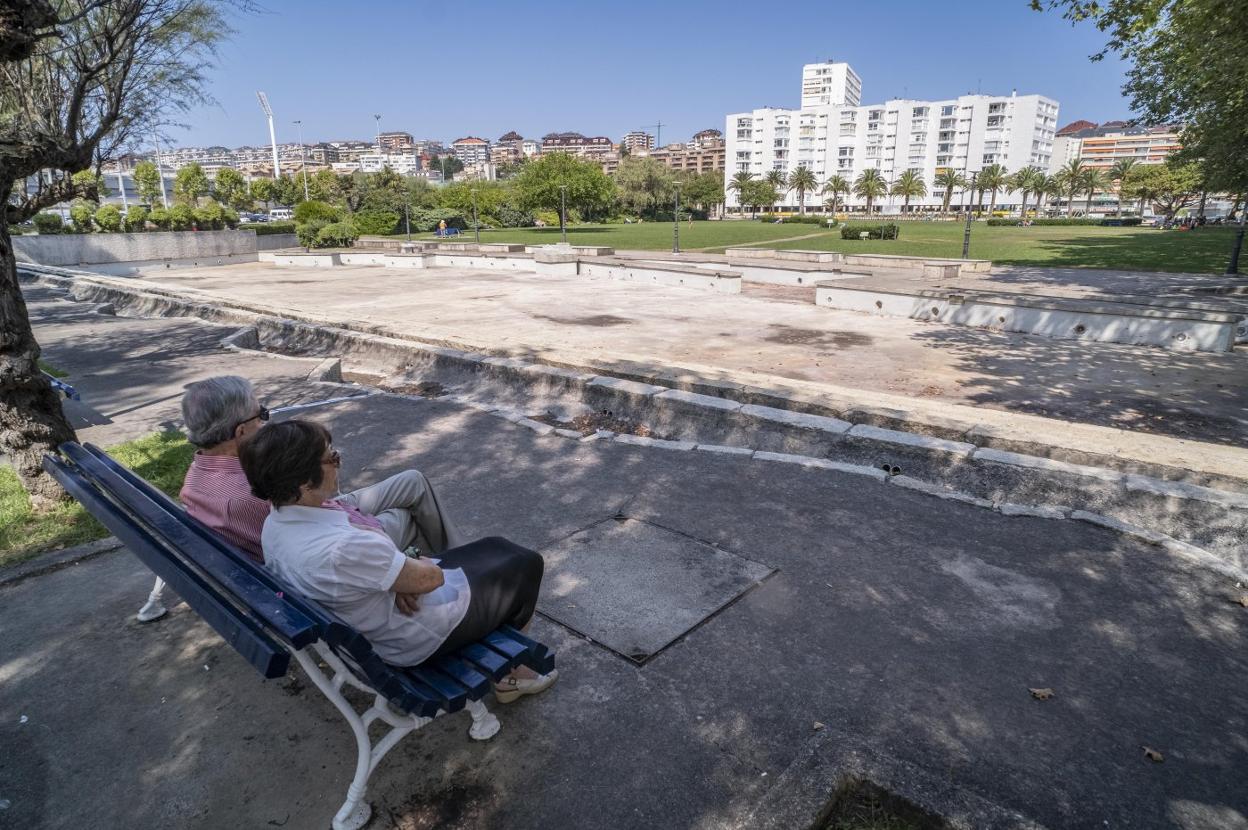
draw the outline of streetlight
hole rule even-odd
[[[966,215],[963,245],[962,250],[962,259],[968,259],[971,230],[973,197],[977,181],[978,171],[974,171],[968,192],[968,201]]]
[[[306,167],[306,149],[302,137],[301,128],[302,120],[296,120],[292,123],[296,124],[299,144],[301,152],[301,162],[303,169],[303,180],[305,195],[305,201],[310,201],[307,170]]]
[[[676,254],[680,254],[679,241],[679,226],[680,222],[679,217],[679,194],[680,185],[678,181],[675,185],[674,211],[673,224],[673,241],[672,252]]]
[[[558,185],[561,192],[560,229],[561,227],[561,244],[567,245],[566,226],[566,185]]]
[[[163,168],[160,158],[160,148],[157,135],[153,130],[153,137],[155,152],[155,162],[157,169],[160,186],[162,202],[165,209],[167,210],[169,206],[168,199],[165,187]]]
[[[472,199],[473,209],[473,216],[475,236],[475,240],[478,245],[480,244],[480,238],[478,217],[477,204],[477,190],[473,187],[470,191]]]
[[[380,135],[380,120],[382,116],[379,114],[375,114],[374,116],[376,123],[376,131],[377,139],[378,153],[381,154],[382,150]]]
[[[1245,217],[1248,216],[1248,197],[1240,207],[1240,215],[1237,232],[1233,247],[1232,254],[1225,273],[1227,275],[1234,275],[1238,273],[1239,259],[1245,236]]]

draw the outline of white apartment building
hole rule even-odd
[[[655,137],[647,132],[643,131],[632,131],[625,134],[621,140],[621,146],[631,152],[650,150],[655,148]]]
[[[926,197],[910,199],[911,210],[940,208],[944,192],[933,183],[938,171],[951,167],[967,177],[991,164],[1001,164],[1011,173],[1030,165],[1049,170],[1058,115],[1058,102],[1043,96],[1013,94],[1006,96],[971,94],[938,101],[893,99],[881,104],[861,106],[861,80],[848,64],[829,62],[804,66],[800,109],[764,108],[726,116],[726,205],[730,209],[741,208],[736,192],[727,188],[735,172],[749,172],[759,179],[772,169],[788,174],[800,166],[811,170],[820,183],[837,174],[851,184],[867,168],[877,169],[890,183],[908,168],[920,172],[929,192]],[[887,197],[874,201],[881,213],[899,213],[903,199]],[[997,192],[998,209],[1018,207],[1022,194]],[[841,200],[849,210],[865,208],[865,200],[850,193]],[[782,194],[781,209],[796,209],[799,204],[795,193]],[[821,207],[824,196],[807,193],[807,209]],[[951,205],[961,205],[964,193],[955,188]]]
[[[409,153],[381,153],[373,152],[359,155],[358,166],[359,171],[366,173],[377,173],[387,167],[396,173],[406,176],[414,175],[419,169],[419,159],[416,155]],[[333,165],[336,170],[339,165]]]

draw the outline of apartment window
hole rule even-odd
[[[737,160],[748,160],[751,155],[750,151],[737,151],[736,156]]]
[[[853,158],[843,158],[838,160],[837,170],[848,170],[853,168]]]
[[[988,110],[989,114],[998,113],[1003,113],[1005,109],[1005,104],[999,102],[990,104]]]
[[[994,154],[987,153],[982,156],[982,162],[984,165],[988,165],[996,163],[998,157]]]
[[[852,157],[854,152],[854,147],[841,147],[838,152],[838,156],[843,158],[848,157]]]
[[[928,107],[916,107],[912,109],[912,118],[925,118],[928,113]]]
[[[788,138],[778,138],[774,140],[774,148],[784,148],[788,146],[789,142]]]
[[[936,162],[937,166],[949,166],[952,160],[952,156],[948,155],[944,155],[942,156],[938,156]]]
[[[882,110],[870,110],[868,114],[869,120],[878,120],[882,118],[884,111]]]
[[[752,126],[752,119],[748,118],[739,118],[737,124],[738,128],[748,128]]]
[[[752,135],[752,131],[747,129],[741,129],[737,131],[737,139],[750,139]]]
[[[775,159],[786,159],[788,156],[788,150],[776,150],[774,154]]]
[[[737,163],[737,170],[740,172],[749,172],[750,168],[750,164],[747,162],[743,163]]]
[[[942,143],[938,145],[938,153],[952,153],[953,149],[952,143]]]
[[[1004,116],[999,115],[995,116],[990,115],[987,120],[987,128],[1000,128],[1004,122]]]
[[[951,130],[949,131],[943,131],[938,133],[938,141],[953,141],[955,138],[955,132]]]
[[[939,126],[943,130],[956,128],[956,118],[948,118],[946,119],[942,119]]]
[[[941,116],[950,116],[954,114],[955,110],[955,106],[951,105],[941,106]]]

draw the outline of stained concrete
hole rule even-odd
[[[758,385],[789,381],[856,389],[896,398],[898,407],[932,401],[1026,413],[1238,446],[1248,445],[1248,351],[1223,354],[1174,353],[1146,347],[1066,341],[912,320],[888,319],[815,307],[812,289],[745,285],[740,296],[525,272],[495,273],[454,267],[412,271],[346,266],[323,270],[250,263],[214,269],[163,270],[145,275],[146,280],[182,291],[366,325],[392,325],[423,339],[455,341],[479,348],[531,350],[557,360],[589,360],[620,364],[648,362],[728,374],[753,373]],[[605,317],[625,321],[608,327],[591,322]],[[551,308],[568,324],[550,325]]]
[[[1052,827],[1236,829],[1248,823],[1248,699],[1239,692],[1248,665],[1245,609],[1231,602],[1235,586],[1162,550],[1081,522],[1005,516],[837,471],[710,452],[679,453],[600,441],[580,445],[447,402],[379,396],[315,411],[345,451],[344,487],[358,486],[414,465],[427,472],[470,535],[498,533],[545,552],[579,529],[620,513],[703,540],[777,572],[641,667],[539,615],[533,633],[557,650],[562,679],[549,693],[498,710],[504,730],[486,745],[467,740],[467,717],[457,716],[406,740],[380,764],[369,793],[381,828],[763,828],[800,794],[808,805],[830,790],[845,767],[821,747],[870,748],[873,773],[887,782],[914,768],[973,803],[985,802]],[[3,827],[323,827],[338,805],[355,760],[353,742],[332,708],[298,675],[266,683],[183,605],[146,627],[131,621],[151,578],[130,554],[120,551],[0,588],[0,743],[0,792]],[[202,358],[184,353],[94,394],[124,399],[127,383],[150,383],[144,394],[175,393]],[[75,373],[74,322],[40,323],[37,332]],[[172,337],[181,321],[116,320],[109,334],[119,342],[163,325]],[[280,360],[215,354],[246,374]],[[1164,764],[1145,760],[1142,745],[1164,752]],[[1037,702],[1027,690],[1054,688],[1055,698]],[[285,376],[293,385],[304,367],[294,363]]]

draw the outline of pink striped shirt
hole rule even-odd
[[[264,559],[260,541],[263,525],[271,509],[270,503],[254,496],[237,456],[209,455],[197,451],[178,496],[189,514],[243,550],[257,562],[263,563]],[[381,522],[352,505],[334,500],[326,500],[324,507],[344,511],[353,526],[385,533]]]

